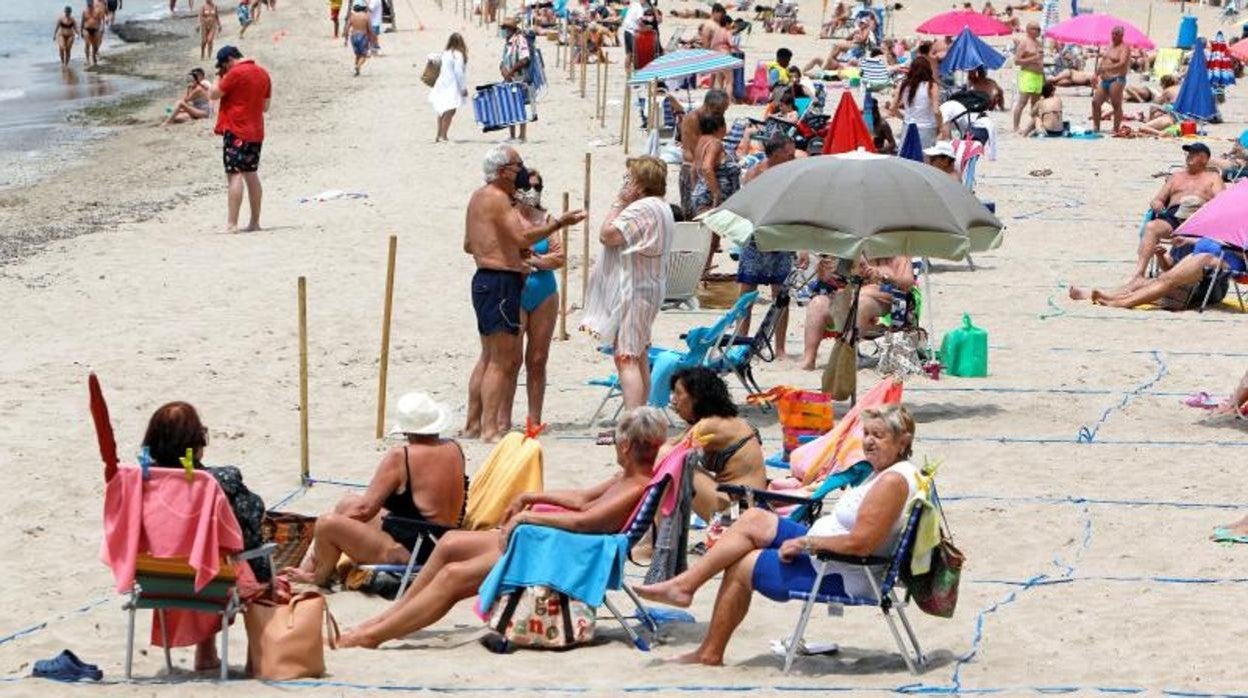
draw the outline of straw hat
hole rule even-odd
[[[450,408],[445,404],[434,401],[426,392],[409,392],[398,400],[395,410],[395,423],[390,433],[392,435],[421,435],[438,436],[449,428],[452,417]]]
[[[1192,216],[1205,202],[1203,198],[1193,195],[1189,195],[1180,199],[1179,206],[1174,216],[1180,220],[1184,220]]]

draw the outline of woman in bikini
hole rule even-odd
[[[183,98],[179,100],[162,125],[166,126],[178,123],[207,118],[211,113],[209,96],[211,87],[207,80],[204,71],[199,68],[194,68],[188,75],[188,84]]]
[[[96,4],[93,0],[85,0],[85,8],[81,17],[82,35],[84,39],[85,61],[90,66],[98,65],[99,51],[103,36],[102,15],[97,11]]]
[[[1062,100],[1055,95],[1055,85],[1051,81],[1045,83],[1042,89],[1041,98],[1032,108],[1033,121],[1024,130],[1022,135],[1027,136],[1031,135],[1033,131],[1038,131],[1049,137],[1063,137],[1066,133],[1063,111],[1064,107]]]
[[[214,42],[217,35],[222,29],[219,12],[214,0],[206,0],[199,13],[199,31],[201,35],[201,61],[214,56]]]
[[[565,265],[565,256],[560,233],[556,233],[533,246],[526,261],[530,268],[521,296],[521,321],[529,421],[534,424],[541,424],[546,380],[546,366],[559,310],[558,287],[554,272]],[[545,226],[552,218],[542,204],[543,179],[536,170],[530,170],[531,189],[517,192],[517,212],[531,226]],[[507,419],[504,423],[510,423],[510,414]]]
[[[458,442],[439,436],[451,425],[451,411],[447,406],[433,401],[426,393],[409,393],[400,398],[397,407],[397,425],[393,433],[402,434],[407,442],[389,450],[382,458],[364,494],[344,496],[332,512],[317,517],[314,541],[310,552],[299,567],[288,567],[281,572],[291,581],[329,586],[333,579],[340,556],[346,554],[357,564],[406,564],[414,548],[421,540],[421,530],[407,521],[427,522],[449,527],[459,526],[466,500],[465,458]],[[428,546],[423,546],[417,556],[421,563],[429,554]]]
[[[66,6],[63,14],[57,21],[53,37],[57,46],[62,67],[68,67],[70,60],[75,37],[79,32],[78,24],[72,15],[72,7]]]
[[[717,492],[717,486],[724,484],[742,485],[754,489],[765,489],[767,484],[761,440],[757,429],[740,416],[724,382],[714,371],[704,367],[690,367],[678,371],[672,376],[671,409],[690,426],[682,435],[670,441],[660,454],[660,459],[677,444],[692,436],[693,443],[700,445],[705,456],[703,466],[694,476],[693,511],[707,521],[730,505],[728,495]]]

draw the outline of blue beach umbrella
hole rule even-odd
[[[1203,41],[1198,40],[1193,51],[1189,66],[1176,99],[1173,104],[1173,110],[1176,115],[1204,121],[1212,121],[1218,119],[1218,111],[1208,73]]]
[[[1005,57],[972,33],[969,28],[964,27],[940,63],[940,71],[942,75],[950,75],[956,71],[968,71],[983,67],[990,70],[1000,69],[1005,61]]]
[[[924,161],[923,148],[920,135],[916,124],[912,123],[907,126],[907,128],[898,152],[898,157],[907,159],[922,163]]]

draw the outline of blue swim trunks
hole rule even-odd
[[[472,278],[471,289],[472,300],[477,322],[479,335],[484,336],[502,332],[518,336],[520,330],[520,299],[525,279],[521,273],[514,271],[487,269],[478,269]]]
[[[370,48],[370,44],[367,35],[362,33],[356,33],[351,36],[350,42],[355,56],[360,57],[367,55]]]
[[[1171,251],[1170,257],[1175,263],[1192,254],[1207,254],[1215,257],[1220,257],[1227,268],[1235,274],[1241,274],[1248,273],[1243,256],[1234,249],[1224,247],[1217,241],[1207,238],[1198,238],[1194,244],[1174,247]]]
[[[752,238],[747,245],[741,249],[737,278],[738,284],[755,285],[771,285],[784,283],[792,269],[793,253],[788,251],[764,252],[759,250]]]
[[[808,531],[806,526],[783,517],[778,519],[778,526],[776,536],[766,549],[762,550],[755,564],[752,577],[752,585],[757,592],[774,601],[785,602],[790,600],[789,591],[809,592],[814,583],[817,573],[809,555],[801,555],[789,563],[781,561],[778,555],[780,546],[786,541],[806,535]],[[820,588],[820,595],[845,596],[844,580],[840,574],[830,572],[825,577]]]

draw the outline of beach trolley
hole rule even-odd
[[[528,96],[528,86],[522,82],[504,82],[478,86],[473,101],[474,118],[482,127],[484,133],[537,120],[536,110]]]

